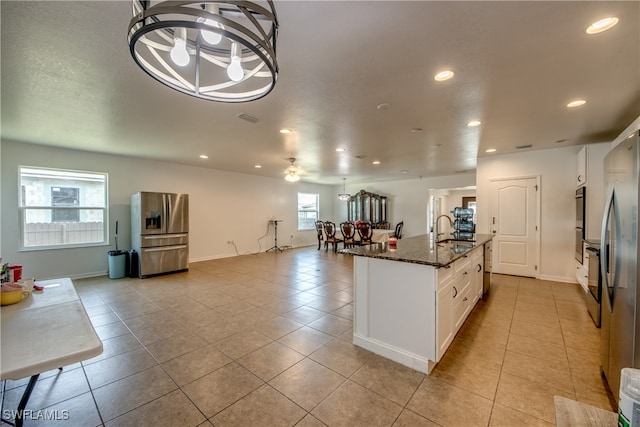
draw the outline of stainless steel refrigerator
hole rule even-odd
[[[184,194],[140,192],[131,196],[131,222],[132,248],[138,252],[138,276],[142,278],[153,275],[184,270],[188,269],[188,260],[189,248],[188,244],[189,218],[188,195]]]
[[[606,378],[613,395],[618,396],[620,384],[621,369],[627,367],[640,368],[640,317],[638,311],[638,304],[640,297],[638,283],[638,258],[639,254],[638,213],[639,191],[640,137],[639,132],[635,131],[610,151],[605,158],[605,177],[607,189],[607,199],[603,221],[600,258],[602,279],[601,360],[602,371]]]

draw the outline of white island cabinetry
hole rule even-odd
[[[347,252],[358,256],[354,256],[354,344],[419,371],[429,373],[444,354],[482,293],[482,270],[478,271],[478,263],[482,269],[483,243],[487,240],[471,243],[464,254],[454,253],[451,245],[434,245],[431,251],[424,249],[432,258],[422,262],[416,252],[410,250],[412,244],[418,247],[425,242],[416,237],[401,240],[405,245],[407,258],[402,258],[401,243],[398,241],[398,253],[360,249]]]
[[[436,360],[439,360],[445,352],[453,340],[455,333],[453,325],[454,324],[453,305],[453,268],[449,267],[445,268],[440,268],[438,272],[438,287],[436,303],[437,335],[437,349]]]

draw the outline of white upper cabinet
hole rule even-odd
[[[599,240],[600,238],[602,223],[602,218],[604,214],[605,194],[606,189],[604,186],[604,158],[610,150],[611,145],[608,143],[598,143],[585,146],[580,150],[586,152],[586,161],[585,178],[586,192],[585,233],[585,238],[589,240]],[[578,158],[581,158],[579,153]]]

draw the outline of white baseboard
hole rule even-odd
[[[575,277],[565,277],[555,276],[545,275],[541,275],[539,279],[542,280],[559,282],[576,284],[578,283]]]
[[[381,356],[423,373],[428,374],[432,371],[435,366],[435,362],[418,355],[406,351],[381,342],[371,338],[361,336],[354,333],[353,340],[353,344],[375,353]]]

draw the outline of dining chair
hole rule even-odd
[[[319,220],[315,222],[315,226],[317,234],[318,244],[318,250],[320,250],[322,241],[324,240],[324,223]]]
[[[344,241],[336,236],[336,227],[334,223],[330,221],[324,222],[325,238],[325,251],[329,250],[328,249],[328,245],[332,243],[334,252],[337,252],[337,247],[338,243]]]
[[[356,230],[354,224],[348,221],[340,223],[340,227],[343,237],[343,244],[344,248],[352,247],[356,244],[355,235]]]
[[[396,239],[401,239],[402,235],[403,225],[403,221],[401,221],[396,225],[393,237],[398,238]]]
[[[371,238],[372,240],[372,229],[370,221],[361,221],[357,230],[360,237],[358,244],[361,245],[368,245],[372,243]]]

